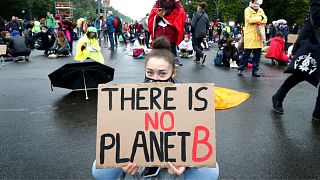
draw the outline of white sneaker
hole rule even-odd
[[[55,54],[51,54],[47,57],[51,59],[59,57]]]
[[[233,61],[233,64],[234,68],[238,68],[238,66],[236,62],[237,61]]]

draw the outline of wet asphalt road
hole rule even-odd
[[[216,112],[217,160],[220,167],[220,179],[285,179],[320,178],[320,126],[311,122],[312,113],[316,99],[317,89],[305,82],[300,84],[289,93],[284,103],[285,114],[281,116],[272,112],[271,107],[271,96],[288,75],[282,73],[285,67],[272,66],[270,62],[262,57],[261,70],[262,78],[253,78],[250,71],[245,72],[244,77],[238,77],[235,70],[213,66],[213,60],[216,50],[214,47],[208,54],[208,60],[204,66],[194,64],[191,58],[181,60],[184,65],[178,68],[178,82],[207,82],[214,83],[218,86],[251,93],[251,98],[241,105],[229,110]],[[52,92],[50,86],[50,82],[47,75],[67,62],[72,61],[72,57],[55,59],[46,59],[40,51],[33,51],[29,62],[7,63],[0,70],[0,135],[1,139],[0,152],[0,179],[91,179],[91,169],[92,163],[95,158],[95,147],[97,99],[97,91],[89,91],[90,101],[85,101],[85,92],[73,92],[69,90],[57,88]],[[144,60],[132,59],[128,54],[130,48],[121,47],[113,52],[104,49],[105,64],[116,69],[114,83],[121,84],[142,82],[144,78]]]

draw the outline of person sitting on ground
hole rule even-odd
[[[160,37],[154,40],[153,46],[153,50],[146,56],[145,71],[145,83],[160,82],[168,82],[175,83],[174,77],[175,78],[177,72],[175,66],[175,58],[171,51],[171,46],[168,40],[167,41],[164,37]],[[168,178],[173,175],[187,179],[218,179],[219,173],[219,168],[217,163],[215,168],[205,168],[207,167],[198,168],[188,167],[190,168],[182,167],[177,167],[169,162],[168,164],[168,168],[163,168],[160,173],[166,173]],[[139,167],[137,164],[132,163],[128,163],[125,167],[119,168],[114,168],[96,169],[96,161],[94,161],[92,168],[92,173],[95,179],[107,179],[114,180],[120,177],[130,178],[130,175],[134,179],[142,179],[141,175],[138,173]],[[146,167],[149,168],[159,168],[157,167]]]
[[[223,49],[223,47],[227,44],[227,40],[225,36],[223,36],[218,42],[218,47],[219,49]]]
[[[135,39],[134,45],[132,49],[132,56],[136,58],[144,58],[144,55],[149,53],[150,51],[151,50],[147,48],[144,36],[143,32],[142,34],[141,32],[136,40]]]
[[[83,61],[87,59],[92,59],[102,64],[104,64],[104,58],[101,52],[101,48],[99,45],[99,43],[97,37],[97,29],[93,27],[89,27],[87,30],[87,32],[84,36],[80,38],[77,44],[76,49],[77,53],[74,59],[77,61]]]
[[[226,45],[224,45],[223,50],[223,57],[222,62],[223,66],[229,67],[232,68],[236,68],[238,67],[237,63],[239,63],[238,55],[237,49],[233,43],[233,38],[229,38]]]
[[[29,56],[31,52],[31,49],[27,48],[25,38],[21,36],[20,35],[19,31],[15,30],[12,33],[11,37],[8,44],[7,51],[10,55],[14,57],[14,61],[15,61],[19,60],[16,58],[19,56],[25,56],[25,60],[28,61],[29,61]]]
[[[179,47],[180,52],[180,56],[184,58],[187,58],[192,56],[193,54],[193,48],[192,43],[188,37],[188,35],[185,35],[184,40],[180,43],[178,47]]]
[[[44,50],[44,54],[47,55],[49,50],[53,45],[55,41],[55,36],[49,31],[47,26],[42,26],[41,28],[41,32],[38,33],[32,36],[33,40],[37,40],[40,39],[41,41],[41,42],[38,47],[36,45],[36,49],[40,50]]]
[[[66,55],[70,55],[69,46],[68,41],[63,32],[64,31],[60,31],[57,33],[57,37],[53,46],[50,50],[49,57],[52,58],[56,58],[61,55],[68,56]]]
[[[269,49],[266,55],[265,56],[266,58],[270,58],[271,59],[273,64],[275,64],[275,60],[279,62],[287,65],[288,60],[289,62],[289,57],[287,56],[284,48],[285,44],[284,36],[282,32],[277,32],[275,37],[272,39],[271,40]]]
[[[150,83],[155,82],[176,83],[175,79],[177,72],[175,65],[176,61],[174,56],[171,51],[171,46],[168,40],[164,37],[160,37],[155,39],[153,43],[153,50],[146,56],[145,71],[145,78],[144,83]],[[203,167],[199,168],[189,167],[177,167],[172,164],[168,161],[168,166],[160,171],[161,177],[168,177],[165,179],[168,179],[174,175],[173,179],[192,179],[199,180],[211,179],[213,180],[218,179],[219,173],[219,168],[216,162],[216,168],[211,168]],[[96,161],[94,161],[92,168],[92,174],[95,179],[106,179],[110,180],[119,179],[143,179],[138,171],[143,168],[141,168],[136,164],[130,162],[125,166],[121,168],[110,168],[96,169]],[[224,88],[217,87],[214,89],[215,99],[215,109],[218,110],[228,109],[237,106],[246,100],[250,95],[246,93],[243,93],[228,89]],[[145,168],[152,171],[151,168],[159,168],[157,167],[149,167]]]

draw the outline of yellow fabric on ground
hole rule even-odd
[[[239,105],[250,97],[250,94],[246,93],[240,92],[233,90],[225,88],[215,87],[214,91],[215,93],[215,108],[216,110],[220,110],[229,109]]]
[[[101,48],[100,47],[97,39],[90,39],[86,36],[88,35],[84,35],[84,36],[80,38],[77,44],[77,45],[76,49],[77,53],[74,59],[77,61],[83,61],[87,59],[87,58],[92,59],[102,64],[104,64],[104,58],[101,52]],[[82,51],[81,50],[81,46],[85,43],[87,43],[87,47]],[[91,51],[87,48],[90,46],[98,50],[99,51]]]

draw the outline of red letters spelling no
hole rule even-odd
[[[174,127],[174,117],[173,113],[169,111],[164,111],[166,112],[161,113],[160,120],[160,126],[163,131],[171,131]],[[159,124],[159,119],[158,112],[155,112],[154,117],[153,119],[148,112],[145,115],[145,130],[149,130],[149,124],[151,125],[154,130],[158,130]],[[170,118],[170,125],[169,127],[165,127],[164,123],[165,115],[168,115]]]

